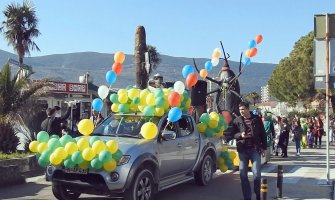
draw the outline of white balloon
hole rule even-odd
[[[109,92],[109,88],[105,85],[101,85],[98,89],[98,94],[101,99],[104,99],[108,96]]]
[[[218,51],[219,52],[221,53],[221,50],[219,48],[215,48],[213,51],[213,53]]]
[[[179,81],[176,81],[174,84],[174,89],[177,93],[182,94],[183,94],[185,90],[185,86],[183,82]]]
[[[219,59],[217,58],[212,58],[211,62],[213,66],[217,66],[219,63]]]

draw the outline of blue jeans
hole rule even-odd
[[[254,183],[254,191],[257,197],[258,196],[260,195],[261,169],[261,156],[259,152],[255,149],[245,149],[243,150],[238,152],[239,158],[239,167],[241,183],[242,190],[244,198],[245,199],[251,199],[252,193],[251,194],[251,189],[248,177],[248,169],[249,159],[252,163],[252,168]]]
[[[293,139],[295,140],[296,150],[297,153],[300,153],[300,147],[301,149],[300,144],[301,140],[297,138]]]

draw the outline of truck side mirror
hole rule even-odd
[[[167,141],[176,139],[176,133],[173,131],[163,130],[165,131],[163,131],[161,136],[164,141]]]

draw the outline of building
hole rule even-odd
[[[270,100],[269,87],[267,84],[266,86],[262,86],[261,89],[261,102],[269,102]]]

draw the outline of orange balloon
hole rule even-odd
[[[250,54],[251,54],[251,50],[249,49],[248,48],[245,52],[245,56],[249,58],[251,57]]]
[[[195,73],[191,73],[187,76],[186,81],[187,88],[188,86],[189,88],[193,86],[197,83],[198,79],[197,75]]]
[[[122,64],[124,62],[125,58],[125,54],[122,52],[116,52],[114,55],[114,61]]]
[[[222,113],[220,114],[222,114],[224,118],[224,122],[227,124],[231,124],[230,123],[232,120],[232,116],[230,112],[228,111],[222,111]]]
[[[201,69],[200,72],[200,76],[205,79],[207,77],[208,73],[209,72],[205,69]]]
[[[181,98],[179,93],[177,92],[171,92],[168,96],[168,102],[171,107],[176,107],[180,102]]]
[[[112,70],[118,75],[121,73],[123,68],[122,69],[122,64],[118,62],[115,62],[112,67]]]
[[[256,43],[258,44],[262,42],[263,38],[263,36],[259,34],[259,36],[258,34],[255,38]]]
[[[250,51],[250,57],[254,57],[257,53],[257,48],[251,48]]]
[[[218,58],[219,60],[220,56],[220,52],[218,51],[214,51],[212,55],[212,58]]]

